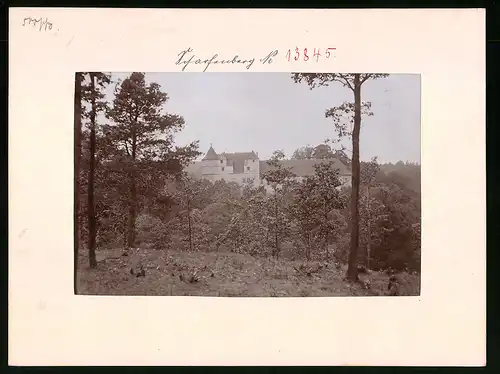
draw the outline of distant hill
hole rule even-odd
[[[403,163],[401,161],[395,164],[389,163],[380,165],[381,170],[391,181],[416,193],[420,194],[421,190],[421,165],[414,163]]]

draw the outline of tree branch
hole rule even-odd
[[[126,140],[124,140],[125,149],[127,153],[128,157],[129,156],[131,155],[129,151],[128,144]]]
[[[345,82],[345,83],[339,80],[338,81],[349,88],[353,91],[354,91],[354,88],[349,81],[346,75],[342,74],[339,74],[339,75]]]
[[[369,74],[365,74],[365,75],[361,81],[360,85],[361,84],[362,84],[367,80],[369,79],[374,75],[370,73]]]

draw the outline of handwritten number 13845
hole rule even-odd
[[[312,52],[312,57],[310,51],[306,48],[300,50],[296,46],[294,53],[289,49],[286,54],[287,61],[291,61],[292,59],[296,61],[300,59],[304,61],[309,61],[311,57],[317,61],[322,56],[321,52],[319,48],[318,49],[314,48]],[[327,48],[323,55],[327,58],[330,58],[332,55],[332,51],[336,50],[336,48]]]

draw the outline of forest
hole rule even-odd
[[[304,82],[311,87],[339,83],[353,90],[354,102],[325,110],[325,116],[332,119],[332,138],[316,148],[306,144],[288,157],[318,159],[312,174],[301,179],[279,162],[287,158],[283,150],[277,149],[267,163],[272,167],[260,176],[273,188],[271,192],[250,182],[240,184],[192,178],[184,169],[201,155],[196,138],[189,144],[177,145],[175,136],[187,125],[182,116],[167,113],[169,95],[156,83],[147,83],[145,73],[134,72],[121,81],[113,82],[109,73],[76,73],[75,87],[75,293],[97,294],[190,295],[215,296],[333,296],[366,295],[418,295],[420,291],[420,223],[421,217],[420,164],[400,161],[394,164],[379,163],[376,157],[369,161],[359,161],[359,127],[362,117],[372,115],[370,103],[360,101],[360,88],[365,79],[383,79],[385,75],[367,74],[292,74],[291,78],[298,84]],[[339,158],[353,171],[352,187],[342,187],[337,170],[333,167],[332,158]],[[105,89],[115,86],[113,101],[106,101]],[[338,144],[347,137],[354,147],[351,151]]]

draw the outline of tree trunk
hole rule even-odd
[[[81,117],[82,113],[81,106],[81,73],[75,73],[75,80],[74,105],[74,293],[77,294],[77,282],[78,260],[80,237],[80,185],[79,181],[80,175],[81,145]]]
[[[308,261],[310,260],[311,252],[311,241],[310,234],[309,230],[306,234],[307,242],[306,256],[306,260]]]
[[[326,257],[325,261],[328,261],[329,259],[328,246],[328,241],[329,237],[328,233],[328,228],[326,228],[325,231],[324,243],[325,257]],[[328,212],[326,207],[326,203],[324,200],[324,223],[326,227],[326,225],[328,221]]]
[[[278,225],[278,207],[277,194],[277,190],[275,190],[275,235],[275,255],[276,259],[278,259],[279,253],[279,244]]]
[[[128,217],[127,238],[127,244],[126,248],[129,249],[133,248],[135,245],[135,231],[136,209],[136,201],[137,197],[136,188],[136,181],[134,173],[132,171],[130,181],[130,192],[129,213]]]
[[[136,211],[137,199],[136,176],[136,165],[137,139],[136,130],[137,120],[135,120],[133,124],[132,133],[132,153],[131,157],[132,159],[130,177],[130,191],[129,212],[127,234],[127,249],[133,248],[135,245],[135,231]]]
[[[96,141],[96,98],[94,74],[90,73],[91,104],[90,123],[90,161],[89,166],[88,189],[88,221],[89,237],[88,246],[89,266],[94,269],[97,266],[95,250],[96,250],[96,221],[94,197],[95,177],[95,163]]]
[[[354,123],[352,135],[352,183],[351,206],[351,226],[350,249],[346,278],[351,281],[358,281],[357,259],[357,255],[359,243],[359,199],[360,177],[359,143],[361,119],[361,89],[360,74],[354,74],[354,96],[355,102],[354,119]]]
[[[128,217],[129,216],[125,215],[123,217],[122,227],[123,243],[123,248],[125,252],[127,250],[128,238],[127,240],[128,230]]]
[[[192,238],[192,231],[191,218],[190,213],[191,215],[190,209],[190,205],[189,196],[187,199],[187,208],[188,216],[187,214],[188,221],[188,225],[189,243],[189,247],[191,252],[193,251]]]
[[[367,265],[367,269],[370,269],[370,264],[371,244],[371,223],[370,192],[370,186],[367,186],[367,217],[367,247],[367,262],[366,260]]]

